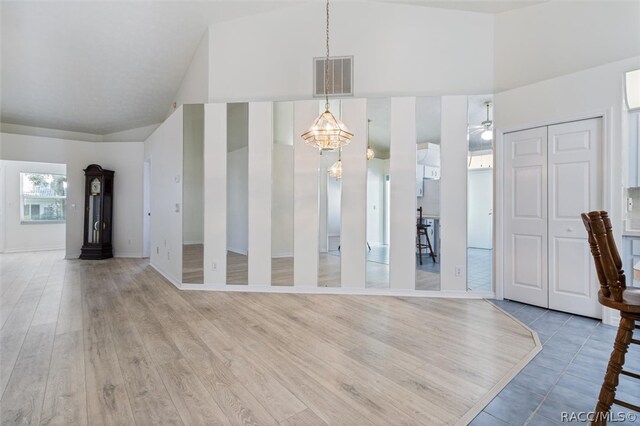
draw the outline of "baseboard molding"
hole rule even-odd
[[[182,289],[182,285],[181,282],[173,278],[170,274],[165,271],[160,267],[150,262],[150,266],[154,269],[178,289]]]
[[[114,257],[121,258],[143,258],[143,257],[142,253],[136,252],[121,252],[123,253],[116,252],[118,253],[114,253]]]
[[[186,283],[181,283],[179,289],[184,290],[215,291],[224,292],[278,293],[303,294],[357,295],[368,296],[418,297],[429,298],[483,299],[495,297],[493,292],[442,291],[432,291],[397,289],[355,288],[346,287],[342,288],[328,287],[281,286],[261,285],[194,284]]]
[[[183,245],[202,245],[205,243],[202,241],[187,241],[183,242]]]
[[[534,347],[530,352],[508,371],[506,375],[487,393],[468,410],[458,421],[455,425],[467,425],[485,408],[516,375],[542,350],[542,345],[536,332],[512,315],[493,303],[485,301],[530,332],[534,341]]]
[[[27,252],[31,252],[52,251],[65,250],[64,246],[60,247],[56,247],[34,248],[27,248],[7,249],[5,248],[2,252],[3,254],[22,253]]]
[[[293,257],[294,255],[292,252],[290,253],[286,253],[272,254],[272,258],[282,258]]]
[[[232,248],[227,248],[227,251],[232,252],[238,254],[247,256],[248,254],[247,250],[244,250]]]

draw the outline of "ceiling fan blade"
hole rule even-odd
[[[474,130],[471,130],[469,133],[470,135],[479,133],[483,131],[484,131],[484,127],[481,127]]]

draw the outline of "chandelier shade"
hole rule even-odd
[[[329,75],[330,49],[329,50],[330,7],[329,0],[326,0],[326,50],[324,91],[325,99],[325,110],[314,122],[308,131],[301,135],[306,144],[317,148],[319,151],[339,149],[348,144],[354,135],[348,129],[341,121],[330,112],[330,108],[328,95]]]
[[[303,134],[302,137],[307,145],[313,146],[320,150],[333,150],[348,145],[353,135],[346,126],[327,109],[315,121],[308,131]]]

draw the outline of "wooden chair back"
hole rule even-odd
[[[622,262],[613,237],[611,224],[607,211],[593,211],[581,215],[584,224],[587,231],[589,243],[600,285],[602,295],[607,298],[612,298],[617,302],[622,302],[623,296],[623,292],[626,287],[626,280],[622,266]]]

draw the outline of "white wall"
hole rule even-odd
[[[551,1],[498,14],[495,19],[495,86],[497,92],[518,87],[631,57],[640,55],[640,1]],[[496,109],[501,108],[496,101]]]
[[[4,247],[0,246],[0,251],[9,252],[57,249],[65,249],[65,223],[21,223],[21,215],[20,172],[48,173],[66,175],[66,166],[62,164],[44,163],[0,160],[0,166],[3,170],[4,186],[0,186],[4,200],[4,212],[0,215],[4,220],[0,224],[4,229]]]
[[[150,235],[150,264],[161,272],[175,283],[180,283],[182,279],[182,211],[183,189],[182,185],[183,159],[183,108],[179,107],[144,143],[144,159],[151,161],[150,198],[151,212]],[[142,161],[140,161],[140,167],[142,175]],[[142,193],[138,199],[142,202]]]
[[[114,170],[113,242],[114,256],[135,257],[142,257],[142,218],[143,158],[144,143],[140,142],[103,142],[95,143],[35,136],[2,133],[2,160],[48,162],[66,164],[68,184],[66,238],[66,257],[73,258],[79,256],[83,238],[84,178],[83,168],[93,163],[101,165],[105,169]]]
[[[174,98],[177,106],[185,104],[202,104],[207,103],[209,95],[209,29],[207,29],[203,35],[196,49],[189,65],[184,75],[179,88]]]
[[[493,87],[493,15],[405,5],[373,2],[335,2],[331,10],[331,55],[354,55],[354,89],[356,97],[399,95],[459,94],[490,93]],[[313,74],[312,59],[324,55],[324,2],[312,2],[267,13],[211,25],[209,82],[210,86],[209,101],[308,99],[311,95]]]

